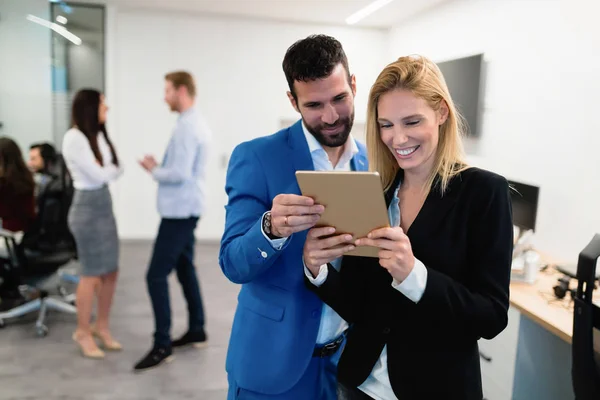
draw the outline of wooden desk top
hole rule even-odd
[[[558,283],[558,279],[563,276],[551,267],[546,270],[539,272],[535,284],[530,284],[512,281],[510,287],[510,304],[522,313],[532,320],[570,344],[572,343],[573,323],[573,304],[569,293],[564,299],[560,300],[555,298],[553,292],[553,287]],[[600,299],[600,290],[595,290],[594,298]],[[570,287],[576,287],[576,280],[572,279]]]

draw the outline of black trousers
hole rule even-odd
[[[193,263],[194,259],[194,231],[198,221],[197,217],[182,219],[162,219],[154,246],[153,253],[147,275],[147,285],[153,308],[155,319],[155,331],[154,335],[155,345],[166,347],[170,346],[171,311],[169,297],[168,276],[175,269],[188,306],[189,322],[189,331],[194,332],[203,330],[204,324],[204,314],[203,303],[196,271]]]
[[[369,396],[357,388],[350,388],[338,382],[338,386],[337,391],[338,400],[373,400],[373,398]]]

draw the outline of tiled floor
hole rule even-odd
[[[75,325],[75,316],[52,313],[48,318],[49,335],[44,338],[36,338],[32,317],[9,323],[0,333],[0,399],[23,400],[27,399],[62,400],[84,399],[89,400],[123,400],[184,399],[221,400],[226,398],[227,381],[224,367],[226,351],[239,287],[226,280],[217,264],[218,245],[199,245],[196,252],[197,266],[206,310],[209,347],[200,350],[192,349],[176,353],[174,362],[140,374],[132,373],[132,366],[150,347],[153,328],[153,317],[145,286],[145,273],[151,250],[151,242],[122,244],[122,267],[111,321],[114,336],[124,345],[124,351],[120,353],[108,353],[106,359],[98,361],[82,358],[71,338]],[[186,306],[176,279],[172,274],[170,283],[173,318],[173,333],[176,337],[186,329]]]

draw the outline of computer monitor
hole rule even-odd
[[[436,63],[443,75],[454,103],[465,120],[468,128],[467,135],[475,137],[480,136],[481,132],[481,124],[479,120],[482,116],[481,112],[483,95],[482,86],[482,73],[484,58],[483,54],[477,54],[472,56],[438,62]]]
[[[513,225],[517,226],[522,231],[530,230],[535,231],[539,192],[539,187],[526,184],[514,181],[508,181],[510,187],[510,191],[512,203]]]

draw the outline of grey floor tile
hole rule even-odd
[[[177,352],[172,363],[140,374],[132,373],[132,365],[148,351],[152,343],[153,319],[145,284],[145,273],[152,246],[151,242],[129,242],[122,245],[122,264],[111,321],[113,334],[124,346],[124,352],[106,354],[106,359],[98,361],[82,358],[70,337],[75,327],[75,317],[53,313],[48,316],[49,335],[44,338],[37,338],[33,329],[34,315],[15,321],[9,321],[6,328],[0,331],[0,400],[80,400],[125,400],[186,399],[217,400],[226,399],[227,380],[224,366],[227,346],[239,288],[224,277],[218,265],[218,245],[200,244],[196,252],[196,263],[205,305],[209,346],[203,350],[191,349]],[[170,279],[170,293],[173,316],[173,335],[177,336],[186,330],[187,318],[185,302],[174,273]]]

